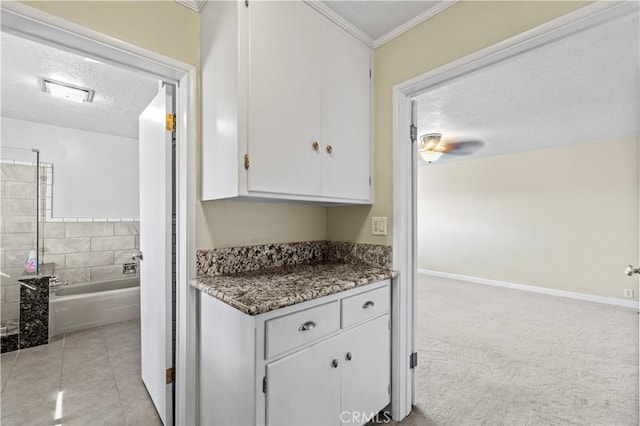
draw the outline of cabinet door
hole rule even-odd
[[[341,418],[342,424],[364,424],[389,403],[390,399],[389,389],[390,379],[390,335],[388,324],[389,316],[385,315],[347,332],[341,336],[342,340],[342,409]],[[349,353],[351,359],[347,360]]]
[[[323,26],[323,54],[322,58],[323,74],[322,113],[322,147],[323,167],[322,196],[359,200],[370,200],[370,163],[371,159],[370,132],[370,63],[371,53],[369,49],[339,28],[327,22]],[[327,147],[331,147],[331,153],[327,152]]]
[[[250,161],[247,186],[249,191],[318,196],[321,192],[321,164],[320,151],[313,148],[313,142],[321,139],[321,87],[322,83],[321,52],[321,19],[316,12],[302,2],[250,2],[249,11],[250,69],[249,73],[248,150]]]
[[[343,362],[339,357],[341,341],[340,337],[335,337],[267,365],[266,369],[268,387],[266,397],[266,425],[335,425],[339,424],[341,402],[340,397],[340,372]],[[337,360],[337,368],[332,365],[333,359]]]

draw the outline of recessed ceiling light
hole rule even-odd
[[[73,85],[41,77],[41,85],[42,91],[49,94],[54,97],[76,102],[92,102],[94,95],[94,90]]]

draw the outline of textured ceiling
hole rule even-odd
[[[138,116],[157,92],[158,82],[153,78],[127,70],[83,58],[77,55],[5,33],[1,33],[1,116],[10,118],[90,131],[134,138],[138,138]],[[93,103],[77,103],[52,97],[41,91],[39,77],[45,77],[95,90]]]
[[[399,27],[426,11],[438,5],[439,1],[323,1],[324,4],[362,31],[373,40],[376,40]]]
[[[593,28],[531,51],[499,64],[426,93],[418,98],[418,134],[437,132],[443,134],[443,140],[482,140],[487,144],[482,150],[469,157],[444,156],[435,164],[459,159],[491,156],[584,142],[635,136],[639,134],[640,51],[639,22],[637,17],[628,17],[623,20]]]

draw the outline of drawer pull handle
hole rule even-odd
[[[331,363],[332,368],[337,368],[339,364],[338,360],[337,359],[333,359]]]
[[[298,330],[301,332],[311,330],[316,327],[317,324],[316,323],[312,321],[308,321],[301,325]]]
[[[373,308],[374,306],[374,302],[372,301],[367,301],[362,305],[362,309],[366,309]]]

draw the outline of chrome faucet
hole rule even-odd
[[[59,281],[59,277],[58,275],[54,275],[49,277],[49,287],[52,288],[63,286],[69,284],[66,281],[61,283]]]

